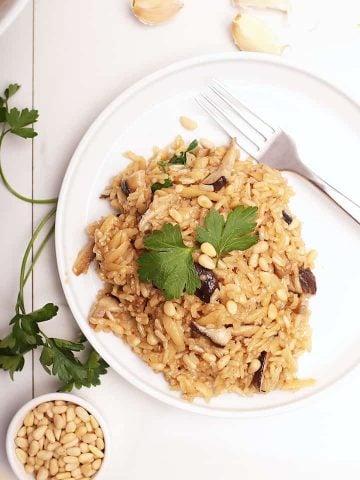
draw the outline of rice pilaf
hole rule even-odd
[[[189,147],[180,136],[171,145],[164,149],[155,148],[149,161],[129,151],[126,155],[131,161],[128,167],[116,177],[102,195],[109,200],[115,212],[88,226],[90,243],[79,255],[74,267],[75,274],[85,273],[94,255],[100,277],[105,283],[90,313],[89,322],[95,331],[112,332],[120,337],[147,363],[157,372],[162,372],[171,389],[180,390],[184,398],[190,400],[198,396],[208,399],[224,392],[249,394],[277,389],[296,389],[313,384],[312,380],[302,380],[297,377],[297,360],[302,353],[311,349],[311,331],[309,320],[308,297],[317,290],[312,270],[316,252],[306,250],[301,234],[301,222],[289,211],[288,202],[293,192],[280,172],[250,159],[240,160],[234,141],[230,147],[215,147],[207,140],[184,154]],[[223,255],[209,272],[214,277],[215,287],[209,294],[208,302],[196,294],[183,293],[180,298],[166,299],[163,291],[152,284],[140,282],[138,258],[144,251],[144,238],[168,224],[178,225],[185,245],[194,249],[191,255],[196,266],[203,252],[196,240],[196,228],[203,225],[206,216],[212,208],[225,217],[238,206],[257,207],[256,231],[260,241],[244,251],[235,250]],[[182,155],[186,164],[170,164],[168,160]],[[225,160],[230,148],[234,150],[231,165]],[[220,184],[205,182],[208,178],[219,179]],[[201,279],[205,279],[199,266],[197,271]],[[150,189],[154,184],[161,186],[157,189]]]

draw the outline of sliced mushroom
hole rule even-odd
[[[284,220],[289,226],[292,223],[293,219],[284,209],[282,212],[283,221]]]
[[[317,289],[316,280],[316,279],[313,273],[310,269],[302,267],[300,267],[299,270],[299,279],[300,283],[303,293],[310,294],[316,294]]]
[[[267,361],[267,352],[263,351],[260,355],[259,359],[260,363],[260,367],[254,374],[252,382],[255,387],[259,392],[263,392],[262,387],[263,379]]]
[[[133,192],[138,188],[145,185],[145,171],[143,170],[138,170],[125,179],[122,179],[120,185],[123,192],[126,196]]]
[[[91,314],[91,316],[95,317],[96,318],[103,318],[106,312],[108,311],[112,312],[116,312],[119,311],[119,307],[120,303],[118,299],[112,295],[110,293],[109,295],[105,295],[98,300]]]
[[[209,304],[212,293],[218,288],[218,282],[212,270],[203,267],[199,264],[195,262],[195,268],[198,275],[201,281],[201,286],[195,291],[195,295],[205,302]]]
[[[224,177],[226,181],[231,175],[236,158],[237,154],[236,140],[237,139],[233,138],[227,151],[225,154],[219,167],[207,177],[204,179],[203,183],[209,185],[213,185],[215,191],[215,185],[221,177]]]
[[[78,276],[79,275],[88,271],[89,266],[91,262],[94,258],[95,257],[95,253],[93,251],[94,246],[94,242],[90,242],[80,251],[73,266],[73,273]]]
[[[207,338],[216,346],[221,347],[225,347],[230,340],[232,335],[231,334],[231,330],[224,327],[215,329],[213,328],[207,328],[192,321],[190,325],[193,332],[197,333]]]
[[[212,184],[213,187],[215,192],[219,191],[219,190],[225,186],[228,182],[227,178],[225,176],[221,176],[217,181]]]

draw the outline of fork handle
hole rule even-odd
[[[325,180],[316,174],[310,169],[301,162],[297,162],[297,164],[292,166],[291,171],[303,177],[309,181],[323,192],[330,198],[348,215],[360,226],[360,205],[355,202],[337,189],[331,185]]]

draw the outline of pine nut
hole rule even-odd
[[[101,466],[102,460],[100,459],[95,459],[97,460],[93,460],[95,461],[91,463],[93,464],[91,464],[93,469],[95,470],[99,470]]]
[[[268,271],[269,269],[269,265],[267,261],[264,257],[260,257],[259,262],[259,267],[264,271]]]
[[[56,442],[50,443],[49,444],[46,449],[49,451],[54,451],[59,447],[61,446],[60,442],[54,441]]]
[[[26,427],[31,427],[33,425],[34,421],[34,415],[32,411],[25,416],[25,417],[23,422]]]
[[[100,448],[98,449],[103,450],[105,445],[103,439],[101,438],[97,438],[95,443],[97,448]]]
[[[56,442],[55,441],[55,437],[54,432],[50,429],[48,428],[45,433],[46,438],[52,443]]]
[[[92,442],[95,442],[97,437],[94,433],[86,433],[86,434],[82,436],[82,441],[89,444]]]
[[[25,464],[27,460],[28,456],[26,452],[20,448],[16,448],[15,451],[17,457],[19,461],[23,464]]]
[[[38,452],[40,449],[39,442],[35,440],[32,440],[29,447],[29,451],[28,451],[30,456],[35,456]]]
[[[67,464],[73,464],[73,463],[77,464],[79,463],[79,459],[77,457],[73,456],[68,456],[68,455],[63,457],[63,461]]]
[[[53,407],[52,410],[54,414],[61,414],[66,412],[67,410],[67,406],[65,405],[61,405],[59,406],[57,405]]]
[[[174,305],[171,301],[166,301],[163,307],[164,313],[170,317],[172,317],[176,315],[176,309]]]
[[[95,472],[92,468],[91,464],[88,463],[81,466],[80,469],[82,473],[85,477],[91,477]]]
[[[40,467],[37,474],[36,479],[37,480],[47,480],[48,476],[49,476],[49,472],[46,468],[42,467]]]
[[[76,423],[74,421],[70,421],[72,422],[67,423],[65,431],[67,432],[65,433],[72,433],[76,431]]]
[[[86,422],[87,433],[88,432],[93,432],[93,428],[90,421],[88,422]],[[140,323],[138,326],[139,327],[143,327]]]
[[[180,119],[179,119],[182,126],[186,129],[191,131],[195,130],[198,126],[197,122],[193,120],[188,117],[184,116],[180,116]]]
[[[54,430],[54,434],[57,441],[59,441],[61,434],[61,429],[55,428]]]
[[[182,216],[176,209],[172,208],[170,209],[169,210],[169,214],[177,223],[181,223],[183,221],[183,217]]]
[[[227,267],[226,263],[222,260],[221,259],[218,261],[217,268],[222,269],[226,269]]]
[[[211,200],[205,195],[199,195],[197,199],[199,206],[203,208],[210,209],[213,207],[213,204]]]
[[[46,429],[47,431],[47,426],[46,425],[38,427],[33,433],[33,439],[38,441],[44,436]]]
[[[81,425],[76,429],[75,433],[77,437],[81,437],[85,434],[87,433],[87,429],[85,425]]]
[[[232,300],[228,300],[226,303],[226,308],[229,313],[229,314],[234,315],[237,313],[237,309],[238,309],[236,302]]]
[[[202,358],[208,363],[215,363],[217,359],[217,357],[213,354],[211,354],[206,352],[202,354]]]
[[[260,361],[257,359],[253,359],[250,364],[248,368],[248,372],[249,374],[253,374],[254,373],[260,369],[261,365]]]
[[[87,443],[83,442],[81,444],[80,442],[80,447],[79,447],[82,453],[86,453],[89,452],[89,447]]]
[[[66,450],[73,447],[77,446],[79,444],[79,440],[80,439],[76,438],[75,439],[67,443],[63,444],[63,446]]]
[[[79,464],[77,463],[67,463],[65,466],[65,471],[70,472],[76,469],[77,467],[78,469]]]
[[[277,310],[276,306],[272,303],[271,303],[268,308],[268,318],[271,320],[275,320],[277,317]]]
[[[215,268],[215,264],[213,260],[208,256],[204,254],[202,254],[199,256],[198,263],[205,268],[212,270]]]
[[[216,257],[217,255],[216,251],[212,244],[209,243],[209,242],[206,242],[202,243],[200,248],[201,252],[208,256],[212,258]]]
[[[75,434],[76,433],[67,433],[61,437],[60,440],[61,443],[64,444],[71,442],[77,438]]]
[[[27,463],[30,465],[35,465],[35,457],[29,456],[27,460]]]
[[[66,455],[66,451],[67,451],[63,446],[59,446],[61,447],[56,448],[55,453],[60,456]]]
[[[28,448],[28,440],[25,438],[21,437],[17,437],[15,440],[15,442],[16,446],[24,450],[27,450]]]
[[[35,420],[35,419],[40,420],[44,418],[44,413],[40,412],[36,410],[34,412],[34,418],[35,416],[34,422]]]
[[[259,241],[258,243],[254,245],[253,249],[253,253],[259,253],[257,254],[263,253],[268,250],[269,247],[267,242],[265,241]]]
[[[257,253],[252,253],[252,254],[249,259],[249,266],[253,268],[256,268],[258,264],[259,254]]]
[[[59,480],[65,480],[71,478],[71,473],[69,472],[62,472],[64,473],[59,473],[56,475],[56,479]]]
[[[65,405],[66,403],[65,401],[61,400],[58,400],[54,401],[54,404],[57,405]]]
[[[75,408],[75,412],[78,417],[84,422],[90,421],[89,420],[90,416],[89,413],[82,407],[78,406]]]
[[[44,465],[45,462],[36,456],[35,461],[35,465],[36,463],[39,467]]]
[[[90,444],[89,447],[90,452],[92,452],[95,456],[95,457],[99,458],[103,458],[105,454],[96,447]]]
[[[276,294],[280,300],[284,301],[285,302],[287,301],[288,297],[286,289],[281,288],[283,289],[278,289],[276,292]]]
[[[50,469],[50,474],[53,476],[57,474],[59,470],[58,462],[54,458],[50,460],[49,471]]]
[[[156,336],[154,334],[150,333],[147,336],[147,343],[152,346],[154,346],[158,344],[158,340]],[[95,431],[97,430],[96,428]]]
[[[88,463],[93,461],[94,457],[93,453],[84,453],[79,456],[79,462],[82,464]]]
[[[102,428],[97,428],[96,430],[95,428],[95,433],[98,437],[103,438],[103,433],[101,429]]]
[[[59,414],[55,414],[54,417],[54,424],[56,429],[63,429],[65,426],[62,416]]]
[[[78,467],[71,472],[71,477],[77,479],[82,478],[82,474],[80,468]]]
[[[39,443],[39,447],[41,451],[43,449],[45,437],[43,436],[44,437],[40,438]]]
[[[222,357],[217,361],[217,366],[219,370],[223,369],[229,362],[231,358],[230,355],[226,355]]]
[[[45,402],[37,406],[36,411],[43,414],[49,409],[50,405],[48,402]]]
[[[26,426],[23,425],[18,431],[17,433],[17,437],[25,437],[26,433]]]
[[[94,416],[90,415],[90,419],[91,425],[92,425],[94,430],[99,427],[99,424]]]
[[[69,407],[66,412],[66,418],[67,422],[71,422],[75,420],[76,415],[75,412],[75,408],[73,407]]]
[[[81,453],[81,449],[78,447],[72,447],[68,449],[67,450],[67,455],[72,456],[78,457]]]
[[[29,474],[34,472],[34,466],[27,463],[24,468],[27,473],[29,473]]]
[[[52,458],[53,453],[51,451],[45,450],[40,450],[37,455],[37,459],[38,458],[44,461],[49,460]]]

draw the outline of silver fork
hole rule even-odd
[[[202,94],[195,98],[198,103],[217,123],[230,137],[235,137],[240,148],[257,161],[264,163],[276,169],[293,172],[307,179],[329,197],[360,226],[360,205],[331,185],[308,168],[300,159],[294,141],[281,129],[271,125],[246,106],[221,82],[214,80],[210,87],[212,95]]]

